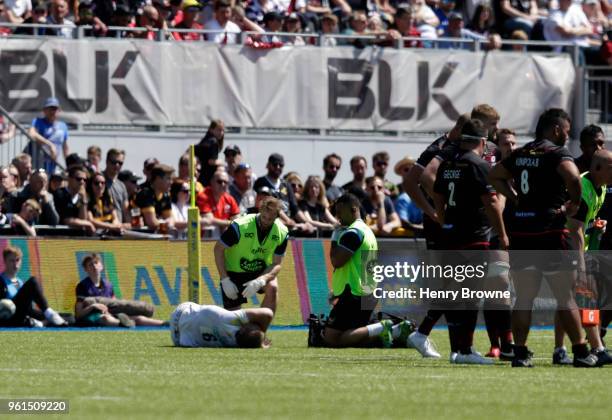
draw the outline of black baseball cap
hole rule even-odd
[[[280,164],[284,165],[284,158],[281,154],[275,153],[274,153],[270,155],[268,160],[268,164]]]
[[[232,145],[228,145],[224,150],[224,154],[227,155],[228,153],[241,154],[241,151],[239,147],[235,144],[230,144]]]
[[[136,183],[142,178],[140,177],[135,175],[132,171],[128,170],[122,170],[118,175],[118,179],[123,182],[129,181],[131,182]]]

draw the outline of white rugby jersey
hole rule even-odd
[[[201,305],[190,302],[186,302],[179,305],[171,316],[170,327],[172,340],[175,346],[190,347],[236,347],[236,340],[235,335],[242,325],[248,322],[248,318],[244,310],[230,311],[214,305]]]

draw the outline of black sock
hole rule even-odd
[[[572,345],[572,351],[575,357],[582,358],[586,357],[590,354],[589,353],[588,347],[586,343],[581,343],[583,344]]]
[[[487,332],[490,342],[491,347],[500,347],[498,330],[498,326],[497,311],[488,309],[483,311],[484,319]]]
[[[421,324],[418,329],[418,332],[425,335],[430,335],[431,331],[435,325],[444,313],[444,312],[440,310],[430,309],[427,313]]]
[[[515,358],[520,360],[525,359],[527,359],[528,355],[528,350],[526,346],[520,346],[516,345],[515,344],[514,349]]]
[[[445,311],[445,316],[447,323],[451,352],[458,353],[460,348],[461,342],[461,324],[458,318],[457,313],[458,311],[453,310]]]

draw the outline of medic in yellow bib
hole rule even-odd
[[[281,264],[288,242],[288,230],[278,218],[282,206],[280,200],[270,197],[262,201],[259,213],[243,216],[235,219],[221,236],[214,249],[215,261],[221,280],[221,288],[224,308],[230,310],[239,309],[243,303],[247,303],[247,298],[252,297],[257,293],[263,293],[264,297],[261,306],[268,308],[275,312],[277,304],[277,293],[278,285],[277,276],[281,269]]]

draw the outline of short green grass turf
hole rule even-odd
[[[449,364],[447,339],[445,331],[434,331],[433,337],[444,357],[439,360],[423,359],[412,349],[310,349],[305,346],[307,332],[303,331],[271,331],[272,348],[266,350],[173,348],[167,331],[35,332],[0,332],[0,398],[65,398],[70,400],[70,415],[79,418],[262,418],[444,418],[449,419],[542,418],[610,418],[612,411],[610,402],[611,368],[579,369],[551,366],[552,331],[533,331],[529,342],[535,352],[537,367],[533,369],[513,369],[506,363],[498,363],[494,366],[461,366]],[[488,349],[485,331],[477,331],[477,346],[482,352]]]

